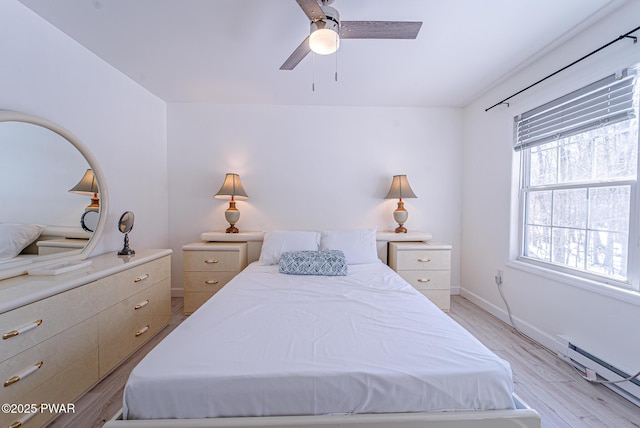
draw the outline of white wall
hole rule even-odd
[[[68,192],[81,179],[90,165],[79,151],[62,136],[46,128],[28,123],[16,122],[1,122],[0,127],[0,198],[2,205],[0,212],[0,222],[32,223],[54,226],[80,227],[79,218],[84,212],[84,208],[90,203],[90,196],[82,196]],[[38,207],[26,211],[25,207]],[[52,158],[58,161],[51,162]]]
[[[122,248],[123,236],[117,229],[117,222],[122,212],[132,210],[136,216],[136,223],[130,236],[132,248],[166,248],[168,244],[168,212],[166,122],[166,104],[45,21],[16,0],[0,0],[0,109],[24,112],[45,118],[64,127],[81,140],[98,160],[105,175],[110,195],[110,209],[106,234],[94,252],[98,254]],[[34,205],[33,209],[46,210],[46,206]]]
[[[181,288],[182,281],[181,246],[198,240],[201,232],[227,228],[223,214],[229,202],[212,198],[221,185],[226,172],[239,173],[250,200],[236,202],[242,216],[237,225],[240,230],[300,229],[309,230],[368,227],[377,226],[380,231],[395,228],[392,215],[398,201],[384,200],[394,174],[406,174],[418,198],[404,200],[409,213],[408,229],[428,231],[437,239],[454,245],[452,285],[457,287],[459,275],[461,117],[461,109],[220,105],[175,103],[168,106],[170,246],[174,249],[173,287]]]
[[[636,330],[640,322],[640,296],[625,296],[621,293],[601,293],[517,268],[510,260],[510,210],[516,199],[512,195],[514,153],[512,149],[513,116],[607,75],[620,68],[640,62],[640,43],[634,45],[630,39],[622,41],[536,87],[512,99],[510,107],[500,106],[485,113],[486,108],[636,27],[640,13],[640,1],[632,1],[606,19],[600,22],[466,107],[464,112],[463,213],[462,218],[461,293],[501,318],[507,320],[505,306],[500,298],[494,279],[497,269],[504,269],[504,291],[519,327],[536,339],[554,350],[558,348],[557,335],[565,335],[594,354],[633,373],[640,371],[640,343]]]

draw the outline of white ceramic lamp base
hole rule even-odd
[[[395,229],[395,233],[407,233],[407,229],[404,226],[408,218],[408,211],[404,207],[404,202],[398,202],[398,207],[393,213],[394,220],[400,225]]]

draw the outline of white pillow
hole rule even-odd
[[[15,257],[25,248],[39,237],[45,226],[30,224],[0,223],[0,260],[8,260]]]
[[[376,263],[380,262],[377,252],[376,235],[376,227],[368,229],[334,230],[321,232],[320,249],[343,250],[348,264],[355,264]]]
[[[270,231],[265,234],[259,260],[259,264],[264,265],[274,265],[279,263],[282,257],[285,252],[310,250],[308,251],[317,251],[320,239],[319,233],[314,231]]]

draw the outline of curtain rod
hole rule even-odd
[[[589,53],[568,65],[554,72],[530,85],[508,97],[497,103],[485,109],[485,113],[486,112],[501,104],[505,104],[510,105],[505,101],[507,101],[525,91],[552,77],[570,67],[578,63],[600,51],[617,42],[623,39],[628,38],[633,39],[634,44],[637,43],[637,37],[629,35],[631,34],[639,30],[640,30],[640,25],[632,30],[622,35],[608,43],[593,51]]]

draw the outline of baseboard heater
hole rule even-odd
[[[627,378],[633,375],[622,370],[592,354],[563,337],[559,337],[560,341],[566,343],[566,348],[564,348],[564,355],[559,356],[568,361],[576,367],[586,372],[587,368],[595,372],[598,380],[615,381]],[[612,384],[608,383],[602,384],[617,393],[621,395],[638,406],[640,406],[640,378],[636,378],[628,381]]]

